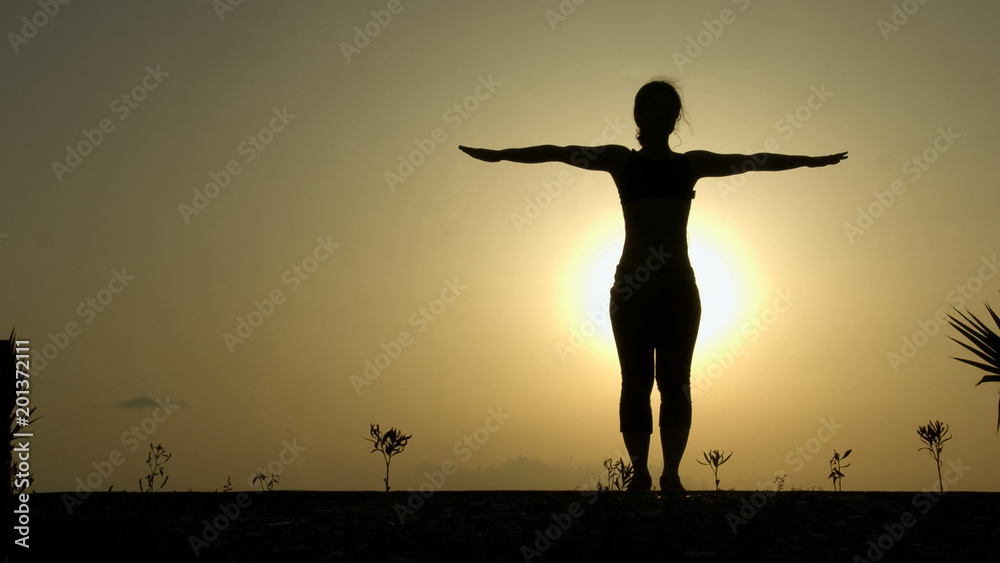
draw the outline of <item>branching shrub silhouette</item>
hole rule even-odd
[[[367,441],[374,443],[374,449],[369,453],[373,453],[377,451],[382,453],[386,466],[386,475],[384,479],[386,493],[390,490],[389,481],[389,468],[392,456],[402,452],[412,436],[402,434],[397,428],[392,428],[383,434],[381,432],[378,425],[371,424],[370,433],[370,438],[362,437]]]
[[[173,456],[167,452],[163,446],[159,444],[154,447],[150,442],[150,451],[147,457],[146,463],[149,468],[149,474],[144,477],[139,479],[139,487],[141,492],[152,492],[160,490],[166,483],[170,476],[165,476],[165,470],[164,465]],[[158,487],[153,488],[157,477],[163,477],[163,480]],[[146,483],[146,489],[142,488],[144,479]]]
[[[852,450],[848,449],[842,456],[834,449],[834,454],[830,461],[830,467],[831,471],[828,478],[833,480],[834,491],[842,491],[842,480],[844,476],[842,469],[849,467],[850,463],[843,465],[840,463],[849,456]]]
[[[780,475],[775,475],[772,480],[773,484],[774,482],[776,492],[780,492],[784,490],[784,486],[787,478],[788,477],[787,473],[782,472]]]
[[[937,466],[939,490],[943,493],[943,482],[941,474],[941,453],[943,449],[943,443],[953,438],[948,435],[949,428],[948,425],[938,421],[931,422],[927,425],[919,426],[917,430],[918,434],[927,446],[918,449],[918,451],[927,450],[935,461]]]
[[[731,452],[727,457],[724,452],[725,451],[713,450],[710,452],[703,452],[703,455],[706,461],[696,460],[699,464],[708,466],[712,469],[715,479],[716,490],[719,491],[720,480],[718,476],[719,467],[727,461],[736,452]]]
[[[272,472],[269,476],[258,470],[258,473],[253,477],[252,484],[259,484],[261,488],[261,492],[268,491],[273,491],[273,486],[279,482],[279,477]]]
[[[614,490],[621,491],[626,490],[631,483],[634,476],[634,469],[632,464],[626,464],[620,456],[617,462],[608,457],[604,462],[608,477],[608,484],[606,488],[598,481],[597,487],[599,491],[609,491]]]

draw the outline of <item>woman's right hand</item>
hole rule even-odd
[[[488,162],[498,162],[501,160],[499,151],[495,150],[480,148],[473,148],[459,145],[459,149],[474,158]]]
[[[812,162],[808,165],[811,167],[819,167],[838,164],[840,162],[848,158],[846,150],[845,152],[819,157],[812,157]]]

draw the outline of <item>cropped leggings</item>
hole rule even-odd
[[[654,381],[660,394],[659,427],[691,427],[690,369],[701,316],[701,302],[693,271],[644,271],[628,272],[619,267],[615,277],[615,285],[611,292],[610,317],[621,367],[622,381],[620,404],[620,430],[624,432],[635,431],[652,432],[652,412],[650,399]]]

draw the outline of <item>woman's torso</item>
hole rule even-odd
[[[690,270],[687,247],[687,225],[695,181],[685,154],[671,153],[660,156],[648,156],[640,152],[630,151],[622,168],[612,173],[619,191],[624,217],[626,236],[619,268],[632,270],[641,267],[653,270]]]

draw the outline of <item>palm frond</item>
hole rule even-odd
[[[952,337],[952,340],[970,351],[993,367],[992,369],[1000,369],[1000,351],[991,349],[989,342],[969,336],[966,337],[975,344],[979,348],[976,348],[964,342],[962,342]]]
[[[988,312],[989,312],[995,323],[996,324],[1000,327],[1000,316],[998,316],[998,314],[994,312],[988,303],[985,303],[986,307]]]
[[[995,332],[982,320],[973,313],[967,311],[964,313],[955,310],[962,318],[963,322],[950,315],[950,324],[960,330],[971,332],[981,339],[984,344],[995,352],[1000,351],[1000,336]],[[1000,319],[987,302],[986,307],[997,326],[1000,327]]]
[[[981,361],[964,358],[952,358],[987,372],[976,385],[980,385],[984,383],[1000,383],[1000,333],[994,330],[974,314],[970,312],[963,313],[955,309],[956,313],[960,316],[961,320],[953,315],[948,315],[950,324],[972,343],[962,342],[952,337],[954,341],[977,356]],[[986,308],[995,325],[1000,329],[1000,316],[986,303]],[[1000,433],[1000,404],[998,404],[998,417],[996,430]]]
[[[959,313],[966,322],[960,321],[953,316],[949,314],[949,323],[978,348],[975,348],[952,337],[952,339],[987,362],[992,364],[1000,369],[1000,335],[994,332],[973,314],[969,313],[971,320],[963,314]]]
[[[998,416],[997,427],[997,431],[1000,432],[1000,401],[998,401]]]
[[[952,357],[952,359],[968,364],[983,370],[988,373],[995,374],[1000,376],[1000,371],[995,367],[991,365],[963,358]],[[981,380],[980,383],[984,383]]]

